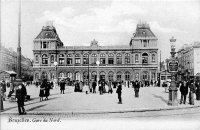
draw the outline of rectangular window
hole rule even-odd
[[[83,64],[88,64],[88,58],[83,58]]]
[[[120,57],[119,56],[116,60],[117,65],[118,64],[122,64],[122,58]]]
[[[131,58],[127,57],[125,59],[125,64],[130,64],[130,59]]]
[[[150,78],[155,79],[155,73],[152,73],[152,77]]]
[[[92,58],[91,61],[92,64],[96,64],[97,58]]]
[[[114,64],[114,58],[108,58],[108,64]]]
[[[125,80],[130,80],[130,75],[125,75]]]
[[[121,81],[121,75],[117,75],[117,81]]]
[[[64,65],[64,59],[59,59],[59,63],[60,65]]]
[[[67,64],[72,64],[72,58],[67,58]]]
[[[79,58],[75,58],[75,64],[81,64],[81,59]]]
[[[143,43],[144,47],[147,47],[147,40],[143,40]]]
[[[105,58],[100,58],[100,64],[105,64]]]

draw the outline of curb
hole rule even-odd
[[[46,115],[63,114],[73,114],[71,115],[76,114],[101,114],[118,113],[123,113],[138,112],[159,111],[177,110],[186,109],[192,108],[196,108],[200,107],[200,105],[196,105],[192,106],[185,106],[187,107],[174,106],[166,108],[141,108],[135,109],[119,110],[114,110],[108,111],[104,110],[100,111],[96,110],[97,111],[27,111],[28,115],[45,115],[46,113]],[[9,112],[11,113],[5,112],[1,112],[1,115],[13,114],[17,114],[17,112]]]

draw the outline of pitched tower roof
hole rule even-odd
[[[151,30],[149,24],[143,23],[139,23],[141,24],[137,24],[136,32],[135,33],[133,37],[133,39],[136,38],[150,38],[153,39],[151,38],[155,39],[153,38],[157,39],[153,32]]]
[[[39,34],[35,39],[35,40],[38,39],[55,39],[60,42],[62,43],[58,35],[54,26],[52,26],[46,25],[48,26],[43,26],[43,27],[40,33]]]

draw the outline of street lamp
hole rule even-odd
[[[99,69],[98,71],[100,62],[98,61],[96,61],[97,67],[97,87],[100,85],[98,84],[99,78]]]
[[[56,72],[55,72],[56,84],[58,82],[57,79],[58,81],[57,76],[57,66],[58,64],[55,60],[54,64]]]
[[[171,58],[168,64],[169,69],[168,67],[168,69],[171,74],[171,83],[169,89],[169,98],[168,105],[177,106],[178,104],[177,96],[177,92],[176,81],[174,80],[176,80],[175,76],[176,78],[176,74],[178,71],[178,61],[175,57],[176,52],[175,51],[175,46],[176,38],[175,40],[173,36],[170,40],[171,46]]]

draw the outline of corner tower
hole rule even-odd
[[[157,38],[151,30],[149,24],[144,23],[141,23],[137,24],[136,30],[135,33],[134,33],[130,43],[130,47],[131,46],[134,48],[139,49],[137,48],[144,49],[154,48],[156,49],[158,48],[157,43],[158,38],[157,40]]]

